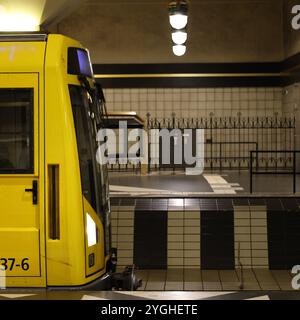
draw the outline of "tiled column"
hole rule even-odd
[[[269,268],[268,255],[267,223],[266,207],[258,205],[248,206],[235,206],[234,209],[235,242],[235,266],[239,267],[238,259],[239,251],[238,249],[240,244],[240,260],[244,268]]]
[[[168,214],[168,268],[182,268],[184,264],[184,213],[182,208],[182,211],[169,211]]]
[[[118,205],[112,205],[111,208],[111,224],[112,242],[112,246],[113,248],[117,248],[117,236],[118,218],[119,209]]]
[[[268,248],[267,225],[267,211],[265,206],[250,206],[250,219],[251,233],[252,267],[255,268],[269,268],[268,255]]]
[[[184,245],[184,268],[200,268],[200,239],[200,211],[199,209],[196,211],[184,211],[184,233],[183,237]]]
[[[240,247],[240,261],[245,268],[251,268],[252,264],[251,251],[251,238],[250,215],[250,211],[249,206],[243,206],[234,206],[234,225],[235,247],[235,266],[239,268],[239,263],[238,259],[239,255],[239,245]]]
[[[134,224],[134,206],[129,205],[127,206],[121,206],[117,207],[113,206],[112,209],[112,240],[113,246],[118,249],[118,267],[122,267],[133,264],[133,246]]]

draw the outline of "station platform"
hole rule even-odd
[[[300,292],[294,291],[240,291],[236,292],[232,291],[216,292],[188,292],[178,291],[166,292],[152,291],[146,292],[137,291],[133,292],[129,291],[116,292],[118,291],[84,292],[46,292],[46,291],[38,293],[27,291],[23,293],[18,292],[14,293],[0,294],[0,300],[123,300],[178,300],[300,300]]]
[[[99,300],[300,300],[300,291],[294,290],[291,285],[292,277],[291,273],[286,270],[280,270],[252,269],[244,270],[243,279],[243,288],[240,287],[241,281],[241,275],[239,270],[221,270],[177,269],[159,270],[137,270],[137,276],[143,280],[142,286],[136,291],[63,291],[55,289],[46,290],[36,289],[18,289],[0,290],[0,300]]]
[[[186,175],[184,171],[157,171],[144,176],[134,172],[109,172],[110,184],[110,193],[112,197],[129,196],[127,197],[140,196],[147,196],[151,197],[158,196],[165,196],[169,197],[176,196],[188,196],[192,197],[204,195],[248,195],[250,191],[250,176],[248,170],[227,170],[222,171],[206,171],[200,175]],[[293,193],[293,182],[292,175],[275,174],[271,175],[256,175],[253,179],[253,193],[260,195],[288,195]],[[300,192],[300,176],[296,176],[296,186],[299,186]]]

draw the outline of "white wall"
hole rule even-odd
[[[237,116],[237,112],[241,112],[242,117],[271,116],[277,111],[280,116],[282,113],[282,88],[222,88],[170,89],[106,89],[105,93],[108,111],[134,111],[144,118],[148,112],[154,117],[162,118],[171,116],[174,111],[177,117],[193,118],[198,117],[208,117],[212,111],[216,117],[220,117]]]

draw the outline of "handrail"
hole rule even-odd
[[[296,175],[300,174],[300,172],[297,172],[296,167],[296,155],[300,153],[300,150],[251,150],[250,153],[250,192],[252,195],[253,191],[253,175],[258,174],[289,174],[293,175],[293,192],[295,195],[296,191]],[[273,153],[278,154],[283,153],[288,154],[292,154],[292,170],[290,171],[286,170],[282,171],[278,171],[278,170],[274,171],[270,170],[266,171],[258,171],[258,157],[259,153]],[[257,155],[256,156],[255,158],[256,160],[256,171],[253,171],[253,161],[254,159],[253,154]]]

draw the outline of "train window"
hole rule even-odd
[[[87,95],[85,89],[78,86],[70,85],[69,87],[72,107],[77,141],[77,145],[79,157],[80,165],[81,178],[82,190],[84,196],[89,202],[97,213],[96,193],[96,189],[94,169],[94,163],[93,159],[94,155],[90,136],[90,132],[89,128],[87,111],[88,105]]]
[[[79,75],[87,76],[88,77],[92,77],[93,73],[91,63],[88,52],[87,51],[83,49],[75,48],[72,47],[68,49],[68,74]]]
[[[0,89],[0,174],[27,173],[33,173],[33,89],[30,88],[26,89],[15,89],[11,88],[9,89]]]

